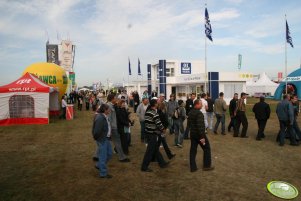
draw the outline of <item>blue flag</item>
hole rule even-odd
[[[131,68],[130,59],[128,59],[129,61],[129,67],[128,65],[129,71],[129,75],[131,75]]]
[[[138,75],[141,75],[140,62],[139,57],[138,60]]]
[[[208,13],[207,8],[205,8],[205,32],[206,36],[209,40],[213,41],[212,36],[211,37],[212,30],[209,18],[209,14]]]
[[[286,22],[286,39],[287,43],[289,43],[293,49],[293,47],[292,36],[291,38],[289,28],[287,21]]]

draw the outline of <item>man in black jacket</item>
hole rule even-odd
[[[193,103],[196,97],[196,94],[194,93],[192,93],[190,97],[190,99],[189,97],[186,101],[185,108],[187,117],[188,116],[190,111],[193,109]],[[186,128],[184,134],[184,139],[189,139],[189,127],[187,122]]]
[[[236,115],[235,111],[237,107],[238,95],[239,94],[235,93],[233,98],[230,102],[229,108],[229,112],[230,114],[231,120],[228,126],[228,132],[232,132],[231,131],[232,126],[234,130],[235,128],[237,119],[236,121]]]
[[[203,158],[203,170],[205,171],[214,169],[211,164],[211,150],[209,141],[205,133],[205,128],[204,117],[201,111],[200,110],[202,106],[202,102],[198,99],[194,101],[194,107],[190,112],[188,118],[188,123],[190,130],[191,147],[190,148],[190,168],[191,172],[193,172],[197,171],[196,161],[195,160],[197,152],[197,148],[199,144],[203,150],[204,153]]]
[[[254,105],[252,110],[255,114],[255,118],[257,119],[258,127],[258,133],[256,139],[256,140],[260,140],[263,138],[265,138],[264,131],[268,118],[269,120],[270,114],[270,105],[265,102],[265,98],[264,97],[260,97],[260,101]]]

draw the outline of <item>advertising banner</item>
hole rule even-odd
[[[46,51],[47,63],[55,63],[55,64],[59,65],[58,52],[58,45],[50,44],[46,44]]]
[[[61,43],[61,65],[65,70],[66,71],[71,72],[73,71],[72,67],[73,63],[73,47],[72,42],[67,40],[63,40]]]
[[[76,85],[75,84],[75,73],[73,72],[69,72],[69,78],[72,82],[72,86]]]
[[[148,94],[151,94],[152,92],[152,87],[151,83],[152,85],[151,80],[151,64],[147,64],[147,73],[148,87]]]

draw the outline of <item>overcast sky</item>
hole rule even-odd
[[[59,43],[58,36],[60,40],[70,38],[76,46],[75,66],[76,78],[79,86],[88,85],[100,81],[106,84],[106,78],[117,83],[128,78],[128,56],[132,64],[132,74],[131,79],[137,79],[137,61],[140,57],[142,73],[146,79],[146,64],[155,63],[160,59],[193,60],[204,60],[204,7],[205,1],[195,0],[63,0],[0,0],[0,60],[1,74],[0,84],[4,85],[18,78],[29,64],[46,60],[45,44],[47,40],[47,31],[51,43]],[[277,72],[284,71],[285,63],[285,13],[287,18],[295,48],[287,47],[289,73],[300,66],[301,54],[301,4],[300,0],[207,0],[207,6],[211,22],[213,42],[208,42],[208,71],[236,71],[238,63],[238,54],[242,54],[242,70],[258,74],[264,71],[271,77],[277,76]]]

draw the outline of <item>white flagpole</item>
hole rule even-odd
[[[285,84],[286,89],[285,92],[287,95],[287,32],[286,21],[287,23],[286,18],[286,13],[285,16],[285,31],[286,29],[285,36],[285,75],[286,79]]]

